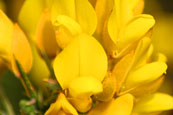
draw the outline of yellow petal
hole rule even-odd
[[[132,43],[144,36],[149,30],[150,29],[152,28],[155,23],[155,21],[153,17],[149,15],[148,15],[143,14],[136,16],[131,20],[127,23],[127,24],[122,30],[120,34],[120,39],[119,44],[118,44],[120,48],[122,48],[128,44]]]
[[[50,15],[48,9],[45,9],[42,14],[37,26],[37,29],[36,34],[35,41],[40,50],[41,50],[45,51],[47,55],[52,57],[55,56],[57,55],[55,54],[59,52],[59,50],[60,50],[56,41],[55,31],[52,24]]]
[[[93,34],[96,28],[97,22],[97,20],[95,12],[92,6],[89,2],[88,0],[70,0],[66,1],[62,0],[57,0],[59,1],[54,0],[52,7],[52,15],[53,21],[56,20],[57,16],[60,15],[65,15],[73,19],[74,20],[76,20],[80,25],[81,26],[83,31],[88,34],[91,35]]]
[[[47,111],[46,111],[45,115],[66,115],[67,114],[78,115],[78,114],[74,107],[69,103],[64,94],[60,93],[58,96],[58,97],[55,103],[51,104],[51,105]]]
[[[82,76],[92,76],[101,81],[103,80],[106,74],[107,68],[107,57],[101,45],[92,37],[91,37],[84,34],[80,35],[71,42],[56,58],[54,62],[53,66],[57,80],[58,80],[63,88],[67,88],[69,83],[74,79],[77,77]]]
[[[137,85],[147,83],[157,79],[159,77],[166,72],[167,68],[167,65],[163,62],[153,62],[148,64],[147,64],[129,73],[129,74],[126,81],[126,88],[127,88]]]
[[[133,51],[132,53],[130,53],[125,56],[114,66],[113,71],[112,71],[116,79],[117,83],[117,91],[119,91],[126,78],[129,71],[130,67],[131,66],[134,55]]]
[[[95,99],[101,101],[110,101],[113,97],[115,93],[117,90],[117,82],[115,76],[111,73],[107,73],[106,78],[105,76],[105,80],[104,78],[102,85],[103,83],[103,91],[95,95]]]
[[[95,5],[97,1],[98,0],[89,0],[89,2],[93,5],[91,6],[95,7]]]
[[[133,63],[133,67],[136,68],[137,68],[145,64],[146,64],[147,60],[149,56],[148,55],[148,51],[151,55],[152,51],[150,53],[149,50],[150,52],[151,43],[151,39],[146,37],[141,40],[140,41],[138,44],[137,49],[136,47]]]
[[[116,9],[114,8],[109,18],[108,23],[108,32],[110,36],[110,37],[115,44],[117,44],[117,42],[119,38],[118,39],[119,36],[120,24],[119,20],[121,19],[118,19],[117,14],[118,13],[114,10]]]
[[[163,82],[165,77],[164,75],[159,78],[151,82],[144,84],[142,84],[131,91],[129,93],[133,94],[133,96],[138,97],[142,97],[142,96],[150,94],[158,90]]]
[[[31,37],[35,36],[35,35],[37,24],[39,20],[44,7],[44,5],[43,0],[25,0],[22,7],[20,12],[19,15],[18,20],[19,24],[29,37]]]
[[[75,37],[81,33],[82,33],[82,30],[80,26],[76,21],[71,18],[64,15],[58,15],[56,19],[53,23],[54,27],[55,25],[56,35],[56,40],[59,45],[61,48],[65,48]]]
[[[164,54],[160,53],[157,53],[156,56],[155,60],[157,61],[166,62],[167,62],[167,58]]]
[[[90,35],[91,35],[95,32],[97,24],[97,19],[96,14],[93,7],[92,6],[89,2],[88,0],[75,0],[76,4],[76,19],[77,21],[81,26],[84,32]]]
[[[98,21],[97,28],[97,30],[96,31],[99,36],[101,36],[105,22],[110,15],[111,12],[113,8],[114,0],[97,0],[95,9]]]
[[[143,12],[144,6],[144,0],[133,0],[134,2],[132,9],[133,9],[133,14],[136,15],[141,14]],[[131,3],[131,0],[130,1]]]
[[[11,59],[12,48],[11,48],[13,36],[13,25],[12,23],[4,13],[1,9],[0,12],[0,58],[3,60],[8,62],[9,63]]]
[[[27,39],[27,38],[24,33],[21,29],[16,23],[14,26],[14,33],[12,47],[12,51],[14,56],[19,62],[23,68],[24,72],[28,73],[31,70],[33,58],[32,57],[31,47]],[[18,74],[18,70],[15,64],[15,58],[12,62],[12,68],[15,73]]]
[[[146,113],[155,112],[167,110],[173,109],[173,97],[167,94],[161,93],[157,93],[153,94],[145,96],[138,101],[135,105],[133,112],[140,113]]]
[[[67,0],[69,1],[65,0],[67,1],[63,0],[60,0],[56,1],[58,0],[53,0],[52,5],[51,3],[52,6],[51,11],[52,21],[56,20],[57,16],[60,15],[64,15],[68,16],[73,19],[75,20],[76,18],[76,11],[75,4],[75,0]]]
[[[92,105],[92,100],[89,96],[88,98],[81,98],[83,99],[79,98],[69,98],[70,103],[80,112],[83,112],[84,113],[91,109]]]
[[[95,78],[90,76],[81,76],[83,77],[78,77],[70,82],[69,85],[68,90],[69,88],[69,93],[71,97],[80,98],[88,98],[92,95],[102,92],[103,90],[101,82]]]
[[[107,102],[100,103],[89,112],[88,115],[131,115],[131,113],[133,106],[133,96],[130,94],[126,94],[122,96],[121,96],[116,99],[112,99],[111,101]]]
[[[49,69],[48,68],[45,62],[39,54],[37,49],[36,48],[34,43],[31,43],[32,52],[33,58],[33,64],[30,72],[29,75],[31,81],[34,85],[35,86],[39,89],[43,90],[48,87],[45,86],[47,86],[47,82],[46,84],[43,80],[49,77],[50,75]]]

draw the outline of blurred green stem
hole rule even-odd
[[[15,113],[14,112],[11,104],[5,95],[2,89],[1,88],[0,86],[0,101],[2,104],[3,108],[4,108],[6,113],[8,114],[6,115],[15,115]]]

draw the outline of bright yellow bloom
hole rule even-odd
[[[69,89],[69,95],[73,98],[82,99],[86,99],[90,98],[91,95],[98,93],[102,91],[102,86],[101,82],[104,78],[106,74],[107,68],[107,57],[103,49],[99,43],[92,37],[89,36],[85,34],[81,34],[83,35],[80,35],[71,42],[55,59],[54,64],[53,64],[56,77],[63,89]],[[86,108],[85,112],[88,110]],[[83,113],[83,108],[82,111]],[[82,100],[81,101],[82,104]]]

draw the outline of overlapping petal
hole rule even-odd
[[[56,58],[53,65],[55,73],[57,79],[60,83],[63,88],[67,88],[70,82],[78,77],[83,76],[91,76],[99,80],[100,81],[102,81],[106,74],[107,68],[107,57],[102,47],[94,38],[84,34],[83,34],[81,35],[80,35],[71,42]]]
[[[66,114],[78,115],[78,114],[74,107],[69,103],[64,94],[60,93],[58,96],[58,97],[55,103],[52,103],[48,110],[46,111],[45,115],[68,115]]]
[[[155,94],[148,95],[141,98],[136,104],[133,110],[133,112],[140,113],[148,113],[161,111],[173,109],[173,97],[167,94],[161,93],[153,93]]]
[[[112,99],[111,101],[107,102],[100,103],[93,108],[88,114],[89,115],[131,115],[132,110],[133,106],[133,96],[130,94],[126,94],[122,96],[121,96],[116,99]]]

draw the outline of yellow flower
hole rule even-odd
[[[152,16],[144,14],[139,14],[141,13],[143,8],[143,4],[142,0],[134,0],[130,1],[126,0],[111,0],[105,1],[107,0],[100,0],[102,1],[97,1],[96,6],[96,10],[99,21],[98,22],[97,34],[101,37],[101,41],[108,54],[114,57],[119,57],[123,55],[133,47],[135,42],[142,38],[153,26],[155,22],[155,21]]]
[[[56,55],[59,51],[59,47],[62,48],[66,47],[76,36],[84,32],[88,34],[88,35],[92,35],[94,33],[96,26],[97,22],[96,17],[94,10],[88,0],[70,0],[66,1],[58,0],[53,0],[49,1],[47,0],[37,0],[39,1],[32,0],[28,0],[26,1],[25,1],[23,6],[20,12],[18,20],[19,20],[19,23],[27,34],[31,38],[35,41],[40,49],[46,51],[47,54],[52,57]],[[38,9],[34,12],[33,9]],[[44,9],[48,8],[46,11]],[[32,8],[29,7],[32,5]],[[28,14],[27,16],[24,14]]]
[[[77,111],[75,109],[68,101],[63,93],[60,93],[58,96],[58,97],[55,103],[52,103],[49,108],[46,112],[45,115],[72,115],[70,114],[74,115],[78,115]]]
[[[107,68],[107,57],[101,45],[95,40],[96,39],[85,34],[81,34],[83,35],[80,35],[76,38],[56,57],[53,65],[56,77],[63,89],[67,89],[69,90],[69,94],[71,98],[75,98],[82,101],[83,98],[83,100],[87,99],[91,106],[92,103],[89,102],[90,99],[89,99],[91,95],[98,93],[102,91],[102,86],[101,82],[104,78],[106,74]],[[87,109],[78,110],[84,112],[89,111],[87,110],[91,108],[87,108]],[[72,103],[76,103],[74,101],[74,99]],[[76,105],[78,104],[74,104],[74,106]]]

